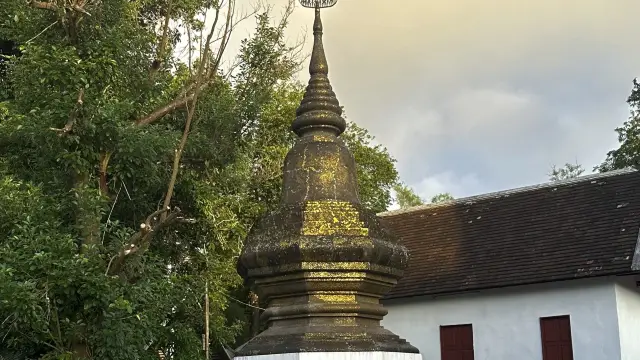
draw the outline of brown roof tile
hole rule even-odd
[[[640,172],[626,170],[583,177],[563,182],[547,184],[461,199],[445,204],[423,206],[405,210],[380,214],[381,221],[393,232],[410,251],[409,267],[398,284],[386,298],[396,298],[439,294],[598,276],[627,274],[632,272],[632,263],[640,229]]]

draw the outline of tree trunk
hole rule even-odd
[[[80,340],[75,342],[71,345],[72,357],[75,360],[82,360],[91,359],[91,355],[88,346],[86,342]]]

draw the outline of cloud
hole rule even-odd
[[[330,70],[329,76],[340,101],[345,106],[351,120],[368,129],[397,159],[401,177],[427,197],[435,191],[450,191],[456,196],[497,190],[542,182],[552,165],[578,161],[589,169],[604,159],[607,151],[617,145],[614,129],[626,119],[628,112],[625,101],[631,88],[631,81],[640,71],[640,47],[634,46],[640,0],[491,0],[413,1],[408,2],[340,0],[334,8],[323,10],[324,39]],[[310,30],[314,11],[298,8],[291,18],[289,38],[296,40],[302,29]],[[275,6],[281,6],[287,0],[268,0]],[[254,24],[247,22],[247,28],[237,33],[248,33]],[[307,72],[303,71],[300,78],[306,82]]]
[[[483,192],[484,185],[480,181],[476,174],[468,173],[459,175],[447,170],[447,172],[439,173],[422,178],[418,183],[408,184],[415,192],[419,196],[428,204],[435,195],[445,193],[449,193],[456,198],[461,198],[479,194]],[[388,209],[393,210],[399,209],[399,205],[394,202]]]

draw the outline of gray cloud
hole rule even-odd
[[[551,165],[577,161],[589,169],[604,159],[606,152],[617,145],[614,130],[629,115],[625,102],[633,79],[640,71],[637,62],[640,49],[634,45],[640,2],[633,0],[501,0],[407,1],[403,2],[340,0],[334,8],[324,11],[325,47],[330,64],[330,78],[341,102],[346,108],[350,119],[367,128],[397,159],[402,178],[426,197],[446,190],[458,197],[545,181]],[[290,37],[295,39],[301,29],[310,29],[313,13],[299,7],[291,18]],[[269,0],[277,7],[286,0]],[[301,72],[301,79],[306,82],[306,72]]]

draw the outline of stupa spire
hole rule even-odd
[[[339,136],[346,129],[346,121],[341,117],[342,109],[329,81],[328,74],[328,65],[325,53],[322,39],[323,33],[323,28],[320,13],[320,2],[315,2],[315,18],[313,27],[314,43],[309,67],[310,79],[303,98],[299,107],[296,112],[297,116],[292,125],[293,131],[300,136],[315,130],[325,130],[330,131]]]

